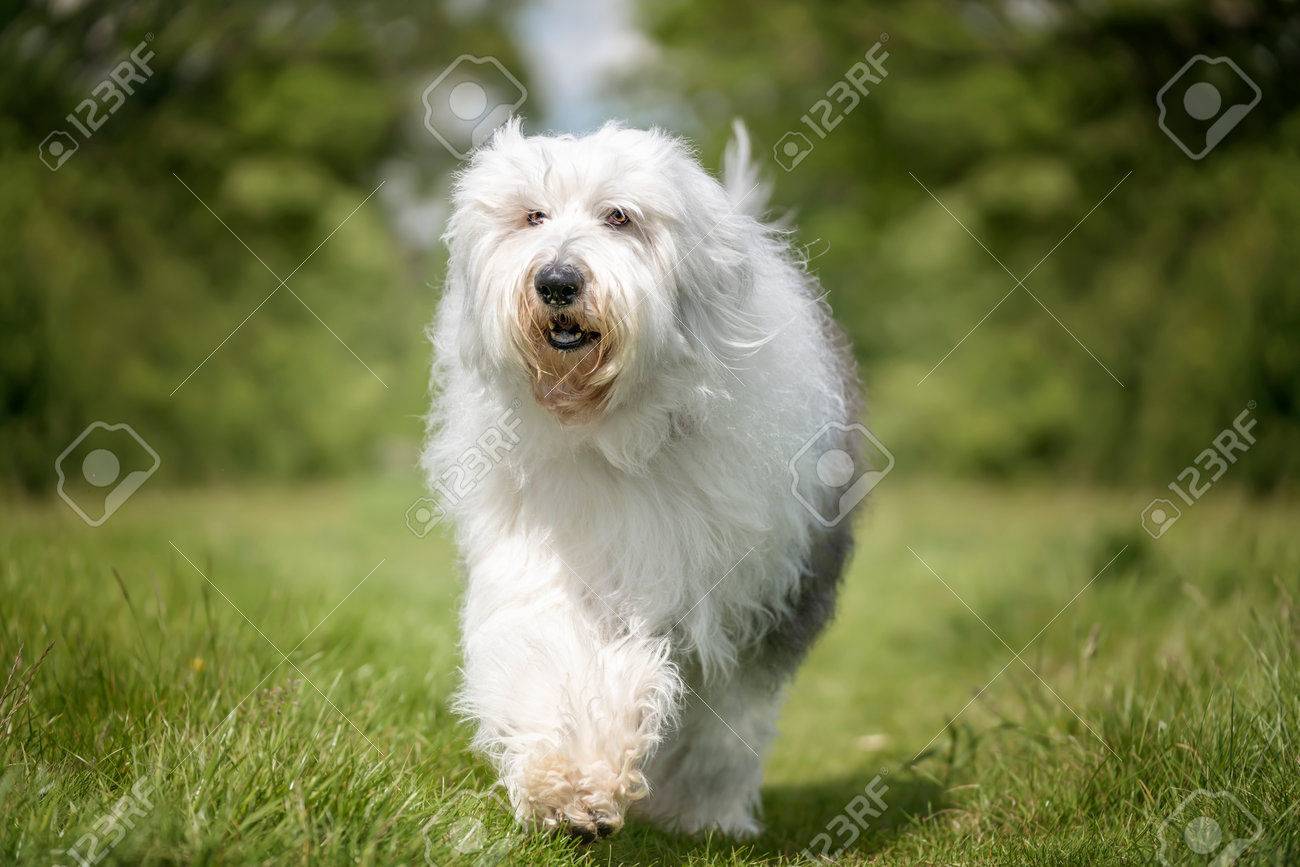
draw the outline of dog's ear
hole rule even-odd
[[[462,212],[454,215],[443,238],[449,249],[446,277],[436,319],[437,329],[433,334],[437,356],[444,359],[459,357],[461,364],[467,367],[478,367],[483,361],[484,347],[474,317],[473,300],[470,296],[470,268],[476,254],[473,242],[473,229],[465,224],[468,217]]]
[[[679,282],[676,311],[683,336],[701,363],[730,379],[722,368],[734,370],[744,365],[744,359],[772,338],[760,326],[754,310],[755,281],[759,278],[750,260],[736,256],[747,244],[744,234],[716,229],[695,247],[678,268]]]

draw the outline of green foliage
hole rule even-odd
[[[903,464],[955,476],[1082,478],[1163,486],[1252,400],[1261,440],[1224,482],[1265,490],[1292,485],[1300,471],[1300,245],[1300,53],[1295,12],[1284,4],[958,4],[942,0],[854,5],[764,0],[749,4],[641,4],[645,23],[663,53],[610,89],[634,117],[655,105],[714,162],[732,116],[748,120],[764,159],[786,130],[804,131],[817,146],[792,172],[769,162],[777,210],[788,209],[862,361],[876,430]],[[92,420],[127,421],[164,455],[160,481],[298,477],[369,469],[386,454],[409,464],[426,392],[427,348],[421,334],[440,274],[439,254],[404,241],[383,189],[367,202],[386,163],[416,175],[415,194],[437,193],[453,163],[419,126],[420,90],[459,53],[498,56],[518,72],[508,4],[452,11],[387,1],[344,12],[310,4],[201,3],[22,7],[0,29],[0,263],[0,478],[48,492],[54,456]],[[1260,104],[1202,161],[1189,160],[1158,128],[1154,94],[1196,53],[1233,57],[1264,92]],[[154,73],[57,173],[40,165],[36,146],[148,34]],[[800,120],[885,33],[888,75],[821,140]],[[540,94],[524,108],[534,125],[543,111]],[[266,262],[265,268],[203,203]]]
[[[1071,475],[1102,480],[1167,482],[1251,401],[1257,401],[1261,442],[1232,476],[1262,490],[1293,482],[1300,470],[1294,447],[1300,428],[1300,257],[1294,229],[1300,222],[1300,56],[1295,9],[1276,4],[957,4],[943,1],[818,5],[764,0],[746,5],[673,3],[645,7],[648,23],[667,49],[651,100],[673,92],[691,95],[680,108],[716,153],[732,115],[748,120],[763,157],[788,129],[806,134],[816,147],[788,174],[773,163],[776,208],[792,208],[836,313],[853,335],[874,407],[873,423],[901,462],[953,473]],[[1260,87],[1264,98],[1205,160],[1191,161],[1158,128],[1155,95],[1168,78],[1196,53],[1233,57]],[[822,140],[800,119],[884,34],[888,75]]]
[[[422,331],[432,312],[433,293],[426,284],[438,264],[399,242],[376,189],[380,163],[397,157],[445,169],[451,161],[409,130],[422,88],[467,43],[507,57],[489,7],[482,20],[451,23],[439,7],[379,2],[345,18],[318,6],[208,3],[175,10],[158,3],[54,13],[39,4],[20,11],[0,33],[6,75],[0,86],[0,262],[0,312],[5,328],[0,349],[0,477],[48,492],[54,458],[90,421],[129,422],[163,457],[162,480],[268,478],[340,473],[374,466],[387,452],[409,467],[425,398],[429,355]],[[37,146],[118,62],[143,41],[153,75],[54,173],[37,159]]]

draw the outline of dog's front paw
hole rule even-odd
[[[526,762],[511,786],[518,818],[525,824],[541,830],[575,837],[585,844],[610,837],[622,827],[628,803],[645,796],[645,783],[640,773],[632,768],[616,769],[603,761],[579,764],[560,756],[549,755]]]
[[[574,837],[585,845],[613,835],[623,824],[622,814],[597,811],[581,798],[577,798],[560,807],[537,804],[534,808],[534,822],[542,829]]]

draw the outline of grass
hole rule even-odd
[[[950,485],[893,477],[877,491],[834,625],[793,683],[779,741],[768,759],[764,804],[768,832],[751,843],[677,836],[633,824],[611,842],[580,850],[556,838],[521,840],[513,833],[483,764],[466,752],[467,733],[446,709],[457,676],[456,611],[459,589],[450,542],[438,532],[419,540],[406,530],[402,513],[419,492],[412,482],[383,480],[290,489],[174,491],[146,486],[100,529],[88,529],[62,503],[8,500],[0,508],[0,685],[11,670],[0,712],[0,864],[426,864],[784,864],[852,840],[837,860],[846,864],[1158,864],[1161,835],[1207,813],[1230,840],[1249,844],[1241,863],[1300,864],[1300,508],[1288,503],[1252,503],[1218,488],[1156,542],[1143,533],[1136,517],[1151,493]],[[1165,854],[1171,863],[1207,863],[1175,835]],[[857,796],[878,776],[884,811]]]

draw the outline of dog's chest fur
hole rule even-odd
[[[758,450],[741,429],[705,429],[701,420],[678,414],[668,419],[673,434],[639,473],[616,468],[593,446],[539,456],[526,446],[512,457],[512,471],[494,479],[504,488],[483,498],[503,508],[502,519],[544,539],[567,568],[566,585],[575,602],[656,634],[678,631],[705,667],[733,660],[740,646],[757,643],[799,605],[794,595],[811,541],[807,517],[789,495],[786,468]],[[732,440],[719,450],[719,438]]]

